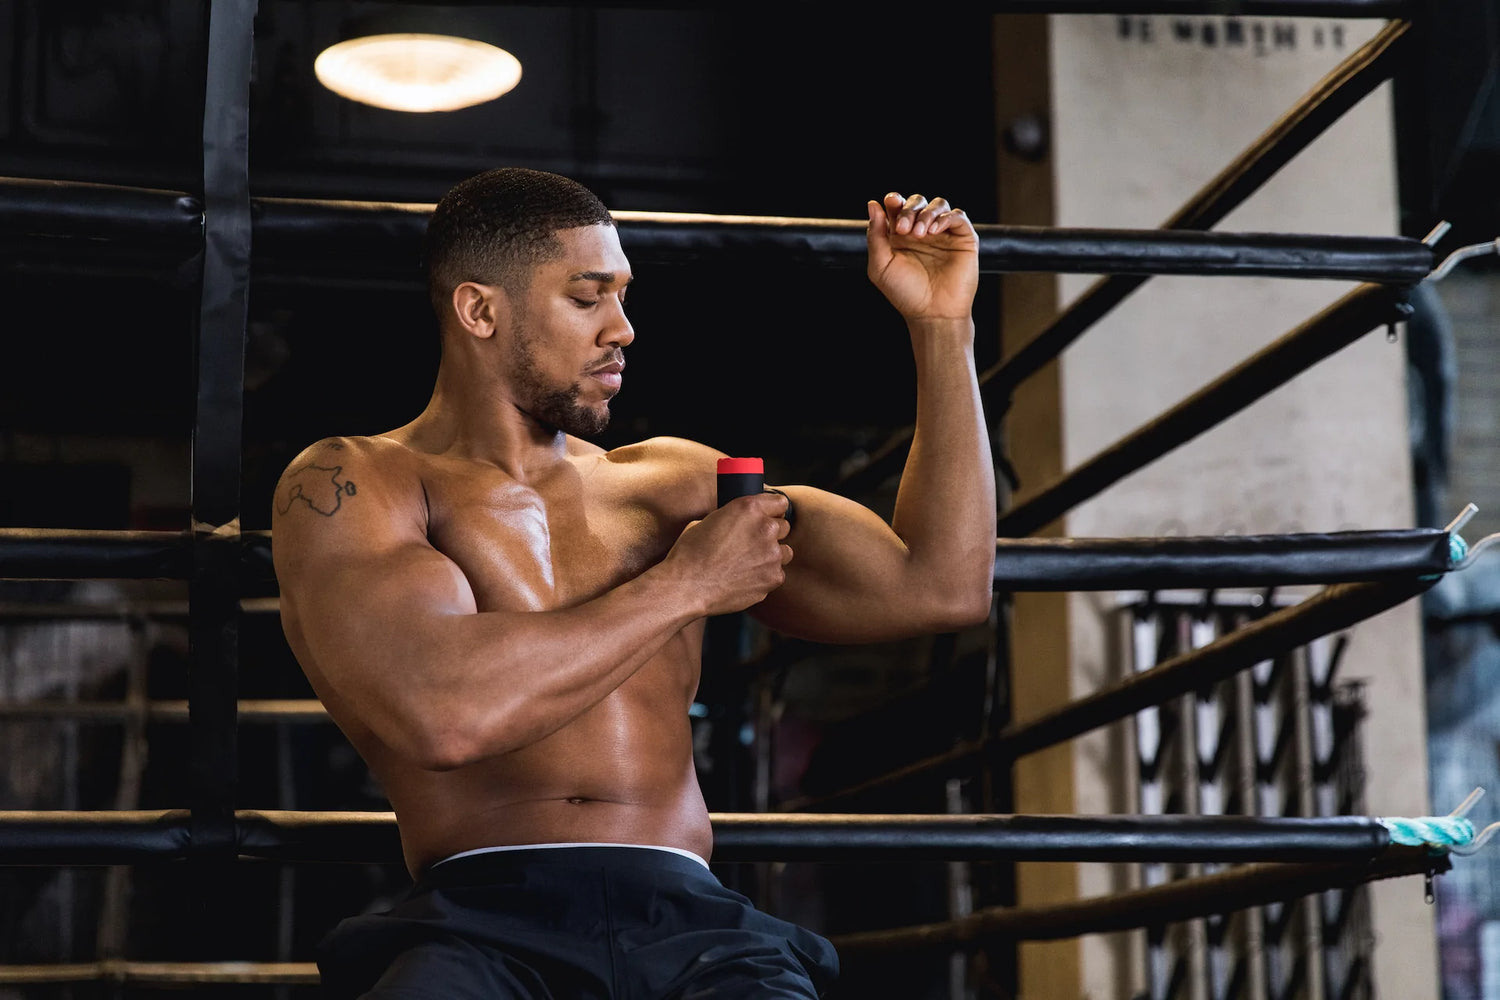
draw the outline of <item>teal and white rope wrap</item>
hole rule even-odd
[[[1388,830],[1393,844],[1407,846],[1424,846],[1440,850],[1464,847],[1474,844],[1476,832],[1473,822],[1462,816],[1439,816],[1410,818],[1388,817],[1376,817],[1376,821]]]
[[[1468,543],[1456,533],[1449,535],[1450,561],[1456,566],[1464,562],[1469,553]]]

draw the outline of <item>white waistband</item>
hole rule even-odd
[[[431,867],[435,867],[452,860],[482,854],[504,852],[563,848],[621,847],[638,848],[676,854],[696,862],[705,868],[709,868],[708,862],[703,858],[688,850],[667,846],[617,843],[581,842],[577,843],[548,843],[486,847],[463,851],[437,861]]]

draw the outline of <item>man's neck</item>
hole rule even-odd
[[[465,377],[447,366],[441,366],[431,399],[421,415],[397,432],[419,451],[494,465],[521,482],[546,474],[569,456],[568,439],[562,431],[541,424],[519,407],[506,386]]]

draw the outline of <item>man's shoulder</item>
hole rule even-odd
[[[410,449],[388,437],[340,436],[320,439],[307,446],[288,463],[280,478],[275,491],[275,514],[281,518],[302,506],[327,518],[342,509],[347,499],[356,496],[362,488],[368,496],[401,494],[403,481],[420,482],[412,475],[413,456]]]
[[[681,478],[703,478],[710,483],[714,477],[715,462],[725,456],[723,452],[688,439],[659,436],[604,452],[604,460],[615,466],[666,480]]]
[[[701,517],[714,503],[716,461],[724,454],[709,446],[680,437],[660,436],[614,449],[604,454],[604,460],[635,482],[637,497],[672,521]]]

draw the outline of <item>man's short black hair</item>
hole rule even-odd
[[[555,174],[523,168],[497,168],[475,175],[455,185],[436,206],[426,229],[425,252],[432,301],[441,321],[455,287],[466,281],[500,285],[513,295],[526,291],[532,268],[562,252],[555,234],[560,230],[598,224],[614,225],[614,220],[600,199],[577,181]]]

